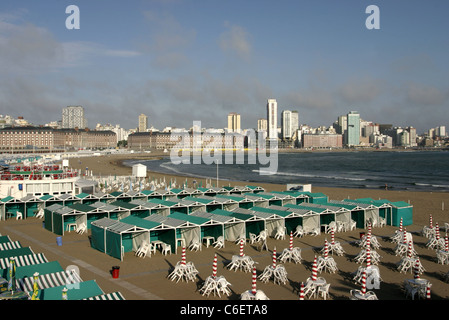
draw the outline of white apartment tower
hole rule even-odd
[[[267,104],[267,130],[268,132],[267,139],[272,140],[277,140],[278,136],[277,125],[277,101],[274,99],[268,99]]]
[[[292,137],[293,130],[292,129],[292,112],[289,110],[283,110],[281,114],[281,121],[282,135],[282,139],[291,139]]]
[[[84,108],[81,106],[68,106],[68,107],[62,109],[62,128],[77,128],[82,129],[87,128],[87,121],[84,115]]]

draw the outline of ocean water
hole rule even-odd
[[[215,180],[218,172],[218,179],[246,181],[253,183],[262,182],[284,184],[309,183],[315,186],[330,187],[365,188],[374,189],[385,188],[385,183],[392,190],[440,191],[449,192],[449,151],[391,151],[371,152],[361,151],[359,152],[321,152],[299,153],[279,153],[277,157],[277,169],[274,174],[268,175],[260,174],[267,172],[270,162],[263,164],[257,160],[255,164],[249,164],[249,158],[244,158],[242,164],[237,164],[235,158],[231,164],[225,164],[224,157],[221,164],[202,164],[179,164],[174,164],[169,157],[163,159],[146,161],[127,161],[126,164],[131,166],[136,163],[141,163],[147,166],[147,170],[163,173],[207,178]],[[273,169],[274,160],[270,158]]]

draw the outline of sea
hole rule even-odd
[[[231,161],[223,155],[221,163],[217,164],[208,160],[196,165],[191,157],[189,163],[178,163],[172,160],[169,156],[153,160],[143,161],[130,160],[125,163],[130,166],[139,163],[147,166],[147,170],[162,173],[209,179],[213,183],[218,178],[223,180],[246,181],[250,184],[261,183],[291,184],[310,184],[321,187],[385,189],[385,184],[391,190],[449,192],[449,151],[377,151],[321,152],[300,152],[278,153],[276,159],[272,153],[269,158],[253,161],[248,157],[240,158],[233,157]]]

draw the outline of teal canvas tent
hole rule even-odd
[[[94,196],[96,195],[85,193],[81,193],[74,196],[79,199],[80,199],[80,203],[88,205],[94,202],[99,201],[98,197]]]
[[[215,239],[224,234],[223,225],[222,223],[212,219],[204,214],[198,214],[201,212],[195,212],[194,214],[188,215],[181,213],[173,213],[168,216],[169,217],[177,219],[182,220],[188,221],[197,225],[200,227],[200,241],[207,236],[211,236]],[[189,245],[188,241],[186,244]],[[202,212],[205,213],[207,212]]]
[[[120,215],[125,212],[129,214],[129,210],[122,210],[120,207],[112,205],[110,203],[99,201],[96,202],[91,204],[89,206],[100,209],[107,214],[107,218],[113,219],[115,220],[119,220],[124,217]]]
[[[340,201],[332,200],[331,202],[333,205],[345,207],[351,211],[351,219],[355,221],[357,228],[366,228],[370,220],[374,220],[378,221],[379,217],[379,212],[378,207],[372,204],[366,203],[346,201],[347,200]]]
[[[393,208],[391,204],[388,200],[374,200],[371,198],[358,198],[360,199],[352,200],[346,199],[345,202],[364,203],[371,204],[377,207],[379,211],[379,217],[386,219],[386,224],[389,225],[393,225],[393,219],[392,208]]]
[[[212,213],[217,214],[221,214],[236,218],[244,223],[244,229],[241,234],[234,234],[236,240],[243,234],[247,238],[249,238],[249,233],[258,234],[263,230],[265,230],[265,219],[261,218],[260,216],[256,215],[251,210],[241,208],[237,208],[232,211],[220,210],[216,210]]]
[[[64,232],[68,230],[68,228],[71,224],[76,225],[77,219],[81,219],[83,214],[79,213],[75,213],[75,210],[63,205],[55,204],[51,206],[44,209],[45,229],[59,235],[64,235]]]
[[[221,222],[223,225],[224,240],[233,242],[237,240],[241,234],[246,234],[246,228],[245,221],[236,217],[231,212],[219,209],[211,213],[205,212],[199,212],[194,214],[202,214],[208,217],[212,220]]]
[[[257,207],[252,208],[249,210],[254,212],[254,214],[265,220],[265,228],[269,236],[274,237],[278,227],[285,227],[285,211],[275,209],[271,206],[267,208]]]
[[[141,243],[149,240],[149,229],[141,227],[131,224],[106,218],[103,218],[91,223],[91,246],[96,249],[122,261],[125,253],[127,252],[136,251]]]
[[[17,212],[21,212],[23,216],[24,214],[24,202],[11,196],[8,196],[0,200],[0,209],[1,219],[5,220],[8,218],[13,218],[17,217]]]
[[[24,204],[24,218],[27,217],[33,217],[39,210],[44,208],[44,201],[39,198],[30,194],[21,199],[21,200]]]
[[[298,226],[303,226],[304,222],[303,223],[304,216],[307,221],[307,217],[317,215],[310,210],[295,208],[291,208],[284,206],[273,206],[269,207],[279,211],[283,211],[285,213],[278,213],[283,216],[287,234],[290,234],[290,232],[295,232]]]
[[[270,205],[275,205],[274,203],[270,204],[268,199],[257,194],[253,194],[251,193],[249,194],[245,194],[243,195],[247,200],[252,202],[252,206],[264,207],[268,207]],[[245,209],[249,209],[251,208],[247,208]]]
[[[216,198],[219,198],[230,199],[236,202],[238,206],[237,207],[248,209],[249,209],[255,205],[253,200],[250,199],[244,196],[238,195],[217,195]],[[231,210],[236,208],[236,206],[232,206]],[[228,210],[226,206],[225,210]]]
[[[175,239],[170,242],[165,242],[171,245],[172,252],[177,253],[177,245],[178,239],[183,239],[187,246],[195,239],[201,242],[201,229],[199,225],[190,221],[173,218],[171,213],[169,216],[163,216],[154,214],[144,219],[147,220],[152,221],[160,223],[164,226],[167,226],[175,230]],[[175,213],[174,216],[178,216]]]
[[[305,211],[306,213],[302,215],[302,225],[301,225],[303,228],[305,233],[309,233],[316,229],[321,229],[320,215],[316,210],[312,210],[312,209],[308,207],[306,207],[302,206],[308,203],[303,203],[299,205],[286,204],[288,205],[283,206],[287,208],[292,212],[298,212],[298,214]],[[299,210],[301,211],[296,211]]]
[[[212,214],[205,211],[196,211],[189,216],[202,218],[207,220],[201,225],[201,237],[208,236],[213,236],[216,240],[220,236],[225,236],[225,224],[229,219],[226,217]]]

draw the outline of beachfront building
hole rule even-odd
[[[268,99],[267,104],[267,133],[268,131],[267,139],[269,140],[276,140],[278,139],[277,116],[277,103],[276,99]]]
[[[177,149],[183,149],[200,150],[204,148],[209,149],[236,149],[240,150],[244,148],[245,142],[245,136],[238,133],[209,132],[182,131],[174,132],[155,132],[135,133],[128,136],[128,148],[135,150],[145,150],[152,149],[169,150],[174,148]]]
[[[84,112],[84,108],[81,106],[68,106],[68,107],[62,109],[62,128],[67,128],[72,129],[77,128],[82,129],[87,128],[87,120],[85,117]]]
[[[240,132],[241,130],[241,124],[240,115],[234,112],[228,114],[228,132]]]
[[[51,151],[86,148],[111,148],[116,146],[116,134],[111,131],[99,131],[86,129],[82,130],[76,129],[55,129],[48,127],[30,127],[13,127],[0,129],[0,150],[8,152],[38,151]]]
[[[144,114],[140,114],[138,120],[138,131],[141,132],[146,132],[148,127],[148,117]]]
[[[302,134],[302,144],[303,148],[325,149],[334,148],[343,148],[343,135],[339,134]]]
[[[347,127],[345,139],[345,144],[348,146],[358,146],[360,143],[360,114],[356,111],[350,111],[347,115]]]

